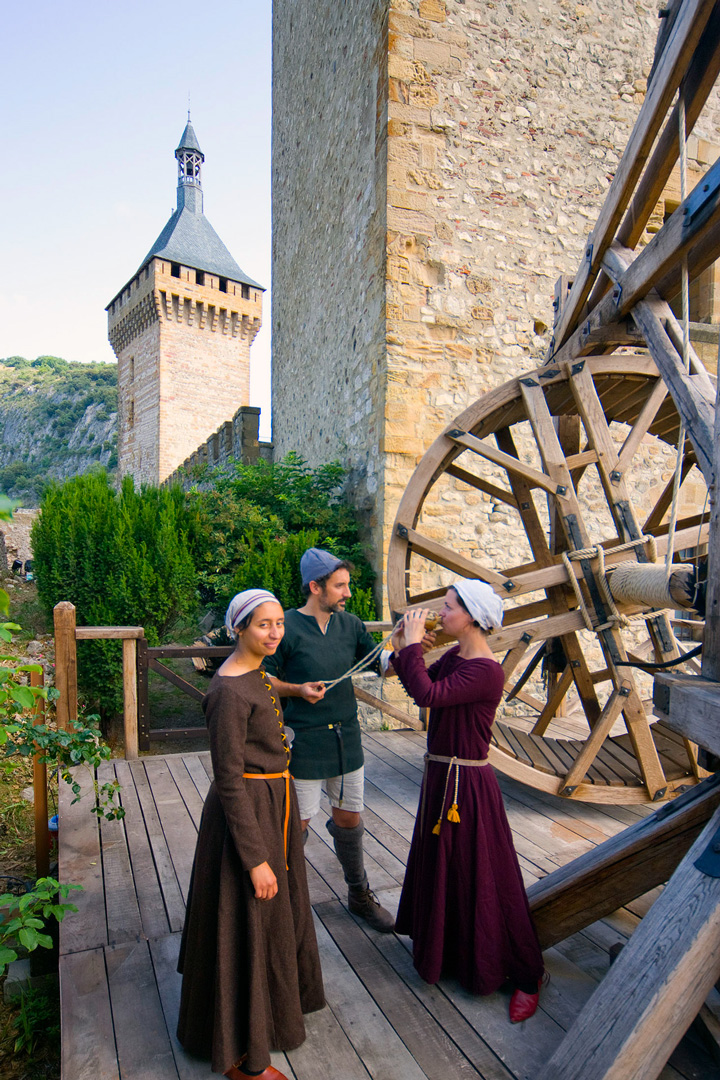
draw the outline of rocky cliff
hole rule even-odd
[[[32,361],[19,357],[0,359],[0,491],[19,501],[23,506],[38,506],[44,484],[52,480],[61,481],[95,466],[103,466],[113,473],[117,463],[117,366],[112,364],[83,364],[70,362],[54,357],[40,357]]]

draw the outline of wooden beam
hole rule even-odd
[[[716,406],[715,425],[713,435],[713,482],[710,487],[710,539],[708,549],[708,584],[706,600],[706,619],[702,665],[702,672],[705,677],[720,681],[720,502],[717,486],[720,480],[720,410]],[[720,381],[717,391],[720,395]]]
[[[720,878],[708,877],[693,864],[706,850],[720,829],[720,809],[716,811],[649,911],[536,1080],[654,1080],[697,1013],[718,976],[718,952],[720,948]]]
[[[403,530],[403,538],[407,540],[412,550],[433,562],[466,577],[478,578],[494,586],[502,586],[506,580],[504,576],[474,560],[470,560],[433,540],[429,539],[413,529],[396,523],[396,531]]]
[[[424,726],[421,719],[413,717],[410,713],[404,711],[361,688],[355,685],[354,690],[355,696],[358,700],[379,710],[404,724],[404,726],[418,730],[424,730]]]
[[[614,237],[660,128],[672,102],[673,97],[688,67],[714,6],[715,0],[687,0],[683,4],[666,47],[663,52],[620,163],[614,177],[591,237],[588,252],[575,277],[569,297],[560,315],[554,337],[555,349],[563,344],[573,329],[596,277],[602,266],[602,258]]]
[[[715,754],[720,756],[720,683],[698,675],[658,672],[654,678],[653,700],[656,712],[670,728]]]
[[[56,720],[59,729],[68,729],[77,719],[77,680],[76,631],[76,614],[74,605],[68,602],[59,602],[54,609],[55,653],[55,683],[60,695],[56,704]]]
[[[148,667],[180,689],[185,693],[196,701],[201,702],[205,695],[202,691],[151,656],[148,658]]]
[[[543,949],[548,948],[630,902],[668,879],[720,802],[720,780],[714,777],[662,807],[651,816],[630,827],[530,886],[528,898]]]
[[[138,729],[137,670],[137,638],[124,638],[123,643],[123,674],[124,730],[125,758],[129,760],[139,757]]]
[[[635,194],[615,237],[618,242],[628,248],[635,249],[670,177],[679,156],[679,105],[675,103],[636,189]],[[706,101],[720,73],[720,4],[716,3],[682,83],[685,104],[687,136],[691,133]],[[608,288],[607,278],[601,274],[588,301],[590,309],[596,306]]]
[[[139,639],[145,637],[145,632],[143,627],[135,626],[119,626],[115,627],[109,626],[99,626],[95,627],[85,626],[76,627],[75,635],[77,640],[100,640],[104,639],[117,640]]]
[[[507,454],[487,443],[466,432],[459,430],[455,430],[448,433],[448,437],[456,443],[469,449],[506,469],[508,473],[520,476],[532,487],[539,487],[555,495],[557,486],[549,476],[527,465],[517,458]]]
[[[682,370],[682,361],[662,325],[661,316],[664,302],[657,298],[651,298],[637,304],[633,310],[633,316],[645,335],[649,350],[658,367],[661,375],[669,388],[677,409],[684,422],[688,436],[695,450],[698,465],[709,487],[713,482],[713,458],[714,400],[709,398],[703,386],[698,386],[698,376],[688,374]]]

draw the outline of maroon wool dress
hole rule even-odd
[[[448,820],[447,813],[455,799],[455,768],[447,784],[448,764],[428,761],[396,923],[396,931],[412,937],[414,965],[424,980],[434,984],[443,976],[455,977],[471,994],[491,994],[506,981],[531,985],[543,975],[543,961],[498,783],[491,766],[460,767],[458,793],[459,823]],[[426,670],[419,643],[393,654],[392,664],[405,688],[421,707],[430,707],[428,753],[477,760],[487,758],[492,723],[503,691],[503,670],[493,659],[462,659],[456,646]],[[439,836],[431,831],[440,818],[442,823]]]

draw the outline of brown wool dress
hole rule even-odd
[[[270,1050],[291,1050],[305,1040],[303,1013],[319,1010],[325,1004],[319,958],[310,905],[297,800],[291,781],[287,865],[284,851],[285,779],[243,779],[243,773],[280,773],[287,768],[288,754],[266,676],[258,669],[239,676],[215,675],[203,700],[215,778],[205,801],[198,837],[178,966],[183,978],[177,1038],[188,1052],[211,1058],[213,1071],[224,1073],[245,1055],[247,1068],[259,1072],[270,1064]],[[268,861],[278,880],[278,894],[271,900],[256,900],[248,870]]]

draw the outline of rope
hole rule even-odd
[[[630,616],[620,613],[615,603],[606,577],[605,564],[605,550],[601,545],[562,553],[562,559],[568,573],[570,583],[573,590],[586,627],[592,633],[617,625],[625,627],[632,621],[651,617],[655,612],[640,613]],[[604,624],[594,625],[579,584],[570,562],[585,559],[597,559],[599,564],[599,573],[596,580],[604,601],[610,612],[608,620]],[[647,545],[649,557],[653,563],[658,555],[655,537],[651,535],[643,535],[639,539],[627,542],[611,549],[613,554]],[[631,564],[631,568],[636,572],[637,564]],[[617,574],[618,566],[613,575]]]
[[[665,566],[660,566],[632,564],[625,564],[615,568],[610,581],[611,594],[616,600],[637,603],[654,608],[673,609],[678,606],[670,590],[670,579]],[[692,564],[672,564],[673,573],[680,570],[694,570]]]
[[[372,665],[377,659],[383,650],[385,646],[391,639],[397,627],[393,627],[389,634],[380,643],[375,646],[371,652],[342,675],[332,680],[313,680],[323,682],[325,685],[326,691],[332,689],[341,682],[364,670]],[[437,627],[439,620],[439,616],[433,616],[431,612],[425,623],[426,630],[432,630]]]
[[[367,668],[374,664],[387,643],[391,640],[394,631],[394,627],[384,640],[378,644],[362,659],[340,676],[331,680],[314,680],[325,684],[326,691],[332,689],[341,682]]]
[[[668,535],[668,544],[665,559],[665,571],[669,579],[673,560],[674,538],[676,528],[686,433],[684,421],[680,416],[676,461]],[[690,369],[689,344],[689,280],[687,254],[682,259],[681,268],[682,320],[683,342],[683,369],[688,374]],[[687,191],[687,138],[684,94],[681,87],[678,99],[680,175],[680,187],[681,203],[685,202]]]

